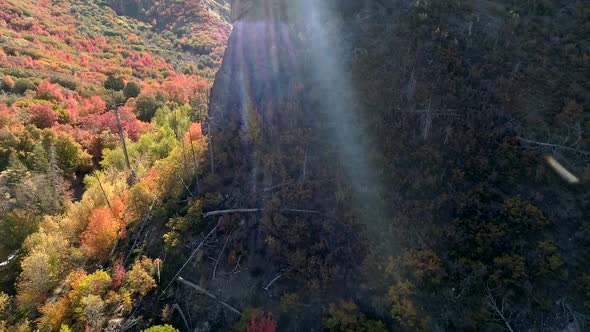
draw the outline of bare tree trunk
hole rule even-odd
[[[203,214],[203,218],[206,218],[212,216],[228,214],[237,213],[255,213],[263,211],[263,209],[251,208],[249,209],[238,209],[220,210],[208,212]],[[280,209],[276,211],[283,212],[301,213],[310,214],[320,214],[320,212],[318,211],[309,210],[291,209]]]
[[[501,321],[504,323],[506,330],[511,332],[515,332],[511,326],[509,321],[511,315],[506,316],[505,305],[505,298],[502,299],[500,306],[499,307],[491,290],[486,285],[486,290],[488,301],[488,306],[493,310],[495,314],[499,316]]]
[[[173,309],[177,310],[181,316],[181,317],[184,322],[188,332],[192,331],[191,330],[191,328],[190,328],[187,320],[184,314],[184,313],[180,307],[176,302],[173,306]]]
[[[242,314],[241,312],[225,302],[220,300],[214,295],[206,290],[195,284],[186,280],[179,276],[177,279],[180,282],[204,294],[213,299],[230,310],[231,311],[241,316]]]
[[[121,124],[120,113],[119,115],[118,107],[115,107],[113,111],[115,112],[116,117],[116,121],[118,129],[118,133],[121,141],[125,159],[126,165],[128,169],[131,173],[133,179],[135,179],[135,174],[133,170],[131,168],[130,161],[126,144],[123,128]]]
[[[192,259],[195,255],[201,248],[205,242],[217,229],[221,221],[221,217],[216,226],[211,229],[211,230],[205,237],[198,246],[194,249],[189,257],[181,267],[176,273],[172,279],[168,284],[162,291],[161,295],[157,298],[159,299],[176,279],[179,275]]]
[[[210,124],[211,120],[210,118],[207,122],[208,128],[208,139],[209,143],[210,161],[211,173],[214,174],[215,174],[214,163],[213,153],[212,140],[211,125]]]
[[[112,208],[110,202],[102,184],[102,183],[99,177],[97,172],[94,172],[93,174],[96,178],[98,182],[100,188],[103,194],[109,208],[112,212]]]
[[[268,291],[270,286],[274,283],[279,279],[282,277],[283,273],[282,272],[280,273],[268,283],[266,287],[262,288],[267,291]]]
[[[216,271],[220,260],[230,239],[233,232],[236,226],[234,226],[227,237],[225,242],[219,255],[216,261],[213,271],[212,276],[212,280],[215,280],[216,275]]]
[[[194,196],[190,189],[189,188],[180,174],[177,174],[178,177],[181,181],[183,185],[190,195],[190,196],[194,198]]]
[[[302,182],[304,182],[306,177],[307,164],[308,160],[308,147],[306,144],[305,151],[304,160],[303,164],[302,177]]]
[[[192,134],[190,130],[187,132],[189,133],[189,137],[191,149],[192,156],[193,160],[194,172],[196,180],[197,188],[197,194],[200,194],[200,185],[198,169],[196,155],[194,148]]]

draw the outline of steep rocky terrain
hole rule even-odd
[[[197,264],[180,272],[238,308],[254,307],[274,314],[280,330],[348,330],[378,330],[380,319],[388,329],[416,330],[583,329],[587,307],[587,259],[588,163],[588,74],[587,5],[574,1],[549,2],[537,1],[361,1],[295,2],[268,1],[237,1],[233,7],[234,28],[223,63],[213,86],[206,132],[209,137],[213,190],[221,195],[220,205],[205,206],[205,211],[239,209],[207,224],[217,225],[213,248],[207,248]],[[224,326],[238,317],[197,292],[181,296],[188,311]],[[577,185],[568,184],[545,160],[550,155],[581,179]],[[232,274],[214,277],[216,267]],[[225,268],[218,260],[228,257]]]

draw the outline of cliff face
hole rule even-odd
[[[245,263],[257,271],[249,275],[246,282],[261,286],[278,274],[282,277],[263,295],[253,292],[225,293],[243,307],[252,303],[279,316],[281,330],[319,328],[322,317],[336,316],[341,308],[351,316],[359,313],[355,305],[343,309],[339,299],[351,299],[367,313],[392,327],[411,330],[495,330],[492,320],[502,315],[492,309],[495,302],[510,301],[510,328],[564,327],[571,323],[559,315],[557,306],[550,307],[551,319],[543,318],[541,307],[531,304],[536,297],[555,304],[559,295],[548,287],[567,275],[573,280],[589,274],[580,256],[587,239],[582,220],[587,217],[588,193],[568,186],[544,164],[543,154],[552,154],[578,175],[588,171],[586,152],[588,137],[581,128],[589,126],[582,110],[588,107],[588,86],[580,72],[587,72],[587,43],[570,44],[582,37],[589,26],[581,23],[588,7],[572,0],[555,3],[465,1],[258,1],[234,1],[232,35],[211,94],[208,125],[214,182],[224,198],[220,208],[261,209],[261,214],[241,216],[239,249]],[[568,305],[586,310],[576,287],[562,286],[559,293],[568,294]],[[292,307],[276,309],[277,299],[295,294],[299,302]],[[238,284],[216,282],[215,287],[236,290]],[[579,232],[580,238],[573,242],[562,232]],[[558,142],[542,140],[545,127]],[[339,303],[327,311],[328,303]]]
[[[283,1],[256,1],[249,5],[243,3],[234,25],[228,48],[212,89],[207,130],[211,145],[212,168],[225,198],[224,207],[250,207],[264,210],[263,215],[250,219],[252,230],[256,245],[274,264],[269,266],[271,271],[280,266],[289,266],[289,275],[299,282],[327,286],[331,279],[346,279],[344,272],[353,270],[360,261],[363,249],[362,244],[356,253],[353,249],[360,234],[353,229],[357,226],[352,208],[347,205],[352,198],[352,189],[346,179],[349,170],[340,161],[340,142],[331,141],[335,121],[322,108],[336,107],[321,99],[338,98],[337,94],[327,93],[327,80],[318,85],[315,64],[310,62],[324,46],[312,44],[304,27],[310,17],[299,5]],[[355,244],[346,249],[337,248],[327,258],[326,240],[333,238],[334,244],[350,241]],[[301,252],[319,260],[310,266],[290,252],[301,246]],[[334,81],[332,87],[342,85],[333,74],[321,79]],[[320,273],[314,270],[331,265],[330,269]],[[332,227],[340,227],[341,233],[333,233]],[[286,234],[299,234],[291,239]]]

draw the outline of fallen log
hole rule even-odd
[[[179,276],[177,279],[180,282],[213,299],[231,311],[241,316],[242,314],[241,312],[225,302],[220,300],[214,295],[201,287],[191,282],[186,280]]]
[[[203,214],[203,218],[220,215],[230,214],[235,213],[255,213],[264,211],[263,209],[255,208],[242,208],[240,209],[235,209],[221,210],[211,211]],[[296,213],[315,214],[320,214],[319,211],[310,210],[294,209],[280,209],[275,211],[284,212]]]
[[[219,225],[219,221],[216,226],[211,229],[211,230],[205,237],[201,242],[193,251],[189,257],[177,272],[172,279],[168,284],[163,290],[161,294],[158,298],[159,299],[176,279],[182,271],[185,268],[205,242],[217,229]]]

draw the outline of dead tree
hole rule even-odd
[[[230,239],[233,232],[236,226],[234,226],[227,237],[225,242],[219,255],[214,266],[213,272],[212,275],[212,280],[215,280],[216,275],[216,271],[220,260]]]
[[[97,180],[98,183],[102,193],[110,210],[112,211],[112,208],[109,200],[104,188],[96,170],[93,174]]]
[[[173,306],[173,310],[174,310],[178,311],[181,316],[181,317],[184,322],[187,329],[187,331],[191,331],[193,329],[191,329],[185,316],[184,313],[180,307],[176,302]]]
[[[193,162],[195,178],[196,178],[197,190],[197,194],[200,194],[200,190],[199,175],[197,161],[196,155],[194,147],[192,134],[190,130],[188,132]]]
[[[186,280],[179,276],[177,279],[180,282],[213,299],[236,314],[241,316],[242,314],[241,312],[233,307],[227,303],[218,299],[216,296],[199,286],[191,282]]]
[[[527,139],[520,137],[516,138],[525,144],[539,147],[543,149],[561,150],[566,151],[572,152],[578,154],[586,156],[590,156],[590,151],[581,150],[576,147],[572,146],[568,146],[559,144],[555,144],[547,142],[538,141]]]
[[[512,318],[513,312],[508,313],[507,309],[506,296],[502,297],[501,302],[498,304],[495,297],[487,285],[486,288],[486,295],[488,302],[488,306],[499,319],[504,325],[506,330],[511,332],[515,332],[510,323]]]
[[[135,182],[135,174],[131,167],[124,133],[123,128],[121,122],[120,115],[118,109],[118,107],[114,107],[113,111],[114,111],[116,118],[116,122],[118,129],[119,138],[120,138],[127,168],[131,173],[131,182]]]
[[[211,173],[215,175],[214,161],[213,148],[212,143],[212,139],[211,124],[212,118],[209,118],[209,119],[207,122],[208,129],[207,134],[208,134],[208,138],[210,157],[210,161]]]
[[[204,238],[196,248],[194,249],[189,257],[181,267],[176,273],[172,279],[168,284],[162,291],[161,295],[157,298],[159,299],[166,291],[176,279],[196,254],[201,248],[204,244],[207,239],[216,231],[221,221],[221,217],[218,222]]]
[[[221,210],[211,211],[203,214],[203,218],[219,215],[238,213],[257,213],[265,210],[258,208],[243,208],[241,209],[237,209]],[[320,214],[319,211],[310,210],[292,209],[279,209],[278,212],[289,212],[293,213],[314,214]]]

